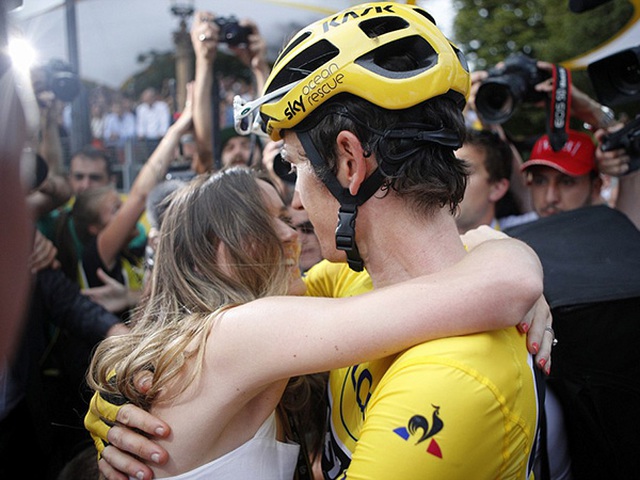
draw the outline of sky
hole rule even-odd
[[[144,68],[137,60],[138,55],[153,50],[164,52],[173,49],[173,32],[178,29],[179,19],[169,11],[176,0],[77,0],[75,5],[79,58],[80,77],[118,89],[126,79]],[[193,0],[195,10],[211,10],[220,16],[234,15],[238,18],[249,18],[256,22],[269,47],[269,53],[272,60],[292,33],[307,24],[362,1],[332,0],[271,1],[265,0]],[[8,16],[14,34],[23,36],[35,49],[39,60],[43,62],[53,59],[69,60],[68,49],[65,2],[61,0],[23,0],[23,6]],[[423,0],[417,2],[430,11],[443,31],[450,37],[453,14],[452,0]]]

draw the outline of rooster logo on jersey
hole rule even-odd
[[[413,437],[418,436],[415,446],[431,438],[431,440],[426,450],[429,453],[439,458],[442,458],[442,453],[437,441],[433,437],[444,428],[444,423],[439,415],[440,406],[431,405],[434,409],[430,425],[428,419],[421,415],[415,415],[410,418],[406,427],[398,427],[392,431],[406,441]]]

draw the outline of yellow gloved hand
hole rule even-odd
[[[89,409],[84,419],[84,426],[89,432],[93,440],[98,453],[98,458],[100,458],[103,450],[108,444],[107,435],[111,427],[116,423],[116,419],[118,412],[127,401],[124,397],[117,397],[113,396],[106,398],[96,392],[93,396],[90,403]]]

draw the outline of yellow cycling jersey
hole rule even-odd
[[[366,271],[356,272],[350,269],[346,263],[333,263],[326,260],[322,260],[308,270],[303,278],[307,287],[306,295],[316,297],[339,298],[353,296],[368,292],[374,288],[370,277]]]
[[[491,332],[436,340],[421,344],[396,355],[331,372],[328,391],[329,401],[328,423],[322,462],[325,478],[362,480],[459,479],[528,479],[531,475],[539,409],[534,367],[526,348],[526,339],[514,328]],[[322,262],[311,269],[307,277],[308,295],[339,297],[357,295],[373,288],[367,272],[352,272],[347,265]]]

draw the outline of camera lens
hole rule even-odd
[[[235,23],[236,24],[229,24],[224,33],[224,38],[226,43],[231,46],[237,46],[243,44],[247,42],[247,37],[244,28]]]
[[[486,82],[479,87],[475,101],[476,109],[485,121],[489,123],[501,123],[510,118],[514,111],[516,106],[516,102],[509,86],[500,83]]]
[[[610,106],[635,102],[640,99],[640,45],[614,54],[599,60],[588,65],[588,73],[599,101],[603,104]]]
[[[640,93],[640,65],[636,63],[637,64],[623,65],[615,72],[616,73],[611,75],[611,80],[618,90],[626,95],[635,95]]]

